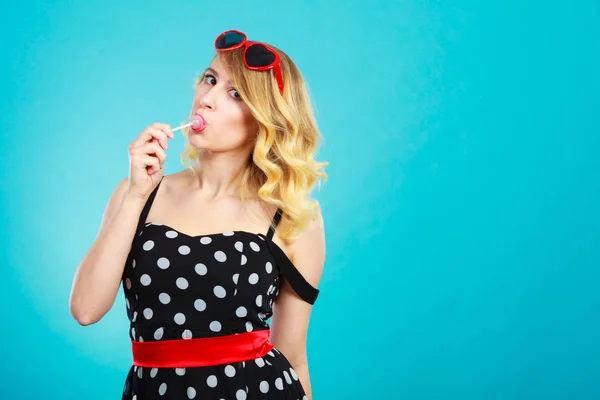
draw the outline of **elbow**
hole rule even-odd
[[[72,316],[81,326],[88,326],[93,324],[97,322],[101,319],[101,315],[99,316],[89,310],[87,310],[76,302],[71,299],[69,303],[69,309]]]
[[[76,321],[82,326],[88,326],[93,324],[97,322],[98,320],[88,313],[87,314],[79,311],[74,310],[76,309],[71,308],[71,314]]]

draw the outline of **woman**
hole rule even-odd
[[[317,202],[309,199],[310,191],[319,178],[327,178],[322,169],[326,164],[313,160],[318,134],[304,82],[295,64],[285,53],[266,44],[247,41],[244,33],[228,30],[215,39],[216,55],[197,84],[190,115],[198,117],[198,124],[183,131],[187,140],[182,159],[187,168],[172,175],[163,176],[168,140],[175,136],[169,125],[156,123],[146,129],[129,145],[130,175],[119,184],[106,206],[99,234],[79,266],[74,279],[70,302],[71,313],[81,325],[96,323],[109,311],[123,281],[134,361],[124,386],[123,399],[312,399],[306,345],[309,316],[317,295],[325,257],[324,225]]]

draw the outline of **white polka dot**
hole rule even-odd
[[[285,379],[288,384],[291,384],[292,382],[291,378],[288,372],[284,370],[283,372],[284,376]]]
[[[147,309],[144,309],[143,314],[146,319],[151,319],[153,315],[153,310],[149,308],[145,308]]]
[[[184,376],[186,371],[186,368],[175,368],[175,373],[179,376]]]
[[[221,323],[217,321],[212,321],[209,326],[210,330],[214,332],[219,332],[221,329]]]
[[[141,367],[139,367],[137,371],[138,378],[141,379],[142,379],[143,375],[143,368]]]
[[[257,366],[261,368],[264,367],[265,363],[263,358],[257,358],[256,357],[255,362],[257,365]]]
[[[247,257],[244,255],[242,255],[241,258],[241,265],[245,265],[247,262]]]
[[[297,381],[299,379],[294,369],[292,368],[290,368],[290,372],[293,379]]]
[[[160,340],[163,336],[164,330],[165,329],[161,327],[156,330],[154,334],[154,338],[157,340]]]
[[[186,319],[184,314],[180,313],[177,313],[174,317],[174,321],[179,325],[180,325],[184,324]]]
[[[166,269],[169,268],[170,264],[170,262],[167,258],[163,257],[162,257],[158,259],[157,263],[158,267],[162,269]]]
[[[136,310],[133,315],[132,322],[135,322],[137,318],[138,313],[137,312]]]
[[[307,396],[305,394],[302,398],[302,400],[308,400]]]
[[[251,321],[247,321],[245,325],[246,326],[246,330],[247,332],[251,332],[253,330],[253,326]]]
[[[203,237],[200,239],[200,243],[204,245],[210,244],[212,241],[213,240],[209,237]]]
[[[192,332],[190,330],[186,329],[182,334],[182,338],[185,339],[191,339],[192,337]]]
[[[140,279],[140,283],[145,286],[147,286],[151,283],[151,279],[149,275],[147,274],[143,274]]]
[[[215,375],[210,375],[207,379],[207,384],[208,386],[213,388],[217,386],[217,379]]]
[[[259,245],[256,243],[252,241],[250,243],[250,247],[256,252],[258,252],[260,249]]]
[[[272,351],[272,350],[267,353],[267,354],[272,357],[274,357],[274,353]]]
[[[167,389],[167,385],[166,383],[162,383],[159,388],[159,395],[162,396],[166,393]]]
[[[157,374],[158,370],[158,368],[152,368],[150,372],[150,374],[151,378],[155,378]]]
[[[199,263],[195,265],[195,270],[197,274],[203,276],[207,274],[207,268],[204,264],[200,263]]]
[[[159,301],[165,305],[170,303],[170,296],[166,293],[161,293],[159,296]]]
[[[259,278],[258,274],[254,273],[252,273],[249,277],[249,283],[254,285],[255,284],[258,282]]]
[[[277,378],[275,381],[275,385],[277,389],[282,390],[283,390],[283,382],[281,378]]]
[[[237,273],[233,275],[233,282],[237,285],[238,283],[239,273]]]
[[[166,237],[172,239],[177,237],[178,235],[178,233],[177,232],[173,230],[170,230],[165,233],[165,235]]]
[[[130,309],[130,302],[128,298],[126,298],[126,305],[127,309]]]
[[[226,292],[224,288],[222,286],[218,285],[216,286],[215,286],[213,291],[216,297],[220,298],[224,298],[226,296]]]
[[[126,278],[125,284],[126,282],[126,287],[127,289],[131,289],[131,282],[130,278]]]
[[[236,400],[246,400],[247,396],[246,391],[242,389],[241,389],[236,392]]]
[[[188,387],[187,390],[187,395],[188,399],[194,399],[196,396],[196,390],[192,387]]]
[[[247,316],[247,310],[245,307],[241,306],[236,309],[236,314],[239,318],[243,318],[243,317]]]
[[[143,248],[146,252],[147,251],[151,250],[154,246],[154,242],[152,240],[148,240],[143,244]]]
[[[269,275],[272,271],[272,266],[271,262],[267,262],[266,265],[266,271]]]
[[[236,242],[234,246],[235,246],[236,250],[238,250],[240,252],[244,251],[243,250],[243,243],[239,241],[237,242]]]
[[[201,299],[197,299],[194,303],[194,307],[199,311],[204,311],[206,308],[206,303],[205,301]]]
[[[228,232],[224,232],[223,235],[224,236],[233,236],[234,234],[234,232],[230,231],[226,231]]]
[[[259,386],[260,391],[263,393],[268,393],[269,389],[269,385],[267,381],[262,381]]]
[[[227,258],[224,252],[222,251],[216,251],[214,255],[215,259],[220,262],[225,262]]]
[[[227,365],[224,370],[225,374],[229,377],[234,377],[236,373],[235,369],[233,366],[229,365]]]
[[[133,268],[137,267],[136,266],[136,260],[134,259],[132,263]]]
[[[262,295],[258,295],[256,298],[256,304],[258,307],[262,307]]]
[[[188,288],[189,287],[189,283],[188,282],[185,278],[181,277],[176,280],[176,286],[181,289],[184,290]]]
[[[183,255],[188,255],[190,252],[190,248],[188,246],[184,245],[183,245],[178,248],[178,252]]]

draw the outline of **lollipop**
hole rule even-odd
[[[190,118],[189,122],[173,129],[171,130],[174,132],[181,129],[191,126],[192,130],[196,132],[200,132],[204,130],[206,128],[207,124],[203,117],[199,114],[195,114]]]

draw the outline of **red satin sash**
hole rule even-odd
[[[258,331],[216,337],[189,339],[166,340],[151,342],[142,342],[132,341],[133,365],[141,367],[172,368],[196,367],[223,364],[253,359],[263,356],[271,350],[274,346],[268,341],[270,330],[256,330]]]

